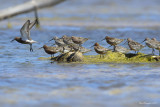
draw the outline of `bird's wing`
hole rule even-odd
[[[22,40],[25,40],[29,39],[29,34],[30,36],[29,30],[29,26],[30,20],[27,20],[24,24],[20,30]]]
[[[29,25],[29,30],[37,23],[37,19],[36,19],[31,23]]]
[[[137,42],[133,42],[135,41],[131,42],[131,45],[135,45],[135,46],[140,44]]]
[[[109,49],[102,47],[98,47],[97,50],[103,52]]]
[[[110,38],[109,40],[110,42],[114,42],[118,39],[116,38]]]

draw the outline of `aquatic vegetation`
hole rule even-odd
[[[80,53],[69,52],[64,54],[62,54],[52,59],[53,60],[60,62],[75,62],[87,64],[98,63],[145,63],[158,62],[160,57],[158,56],[147,55],[142,53],[135,54],[131,53],[125,54],[118,52],[116,52],[108,51],[104,58],[100,58],[100,55],[83,55]],[[38,58],[42,60],[48,59],[50,58],[44,58],[40,57],[42,58]]]
[[[112,52],[110,51],[108,52],[107,53],[103,59],[101,59],[100,60],[99,55],[91,55],[85,56],[84,62],[85,61],[87,63],[147,63],[159,61],[156,59],[158,57],[154,57],[150,55],[142,54],[144,53],[132,54],[133,53],[125,54],[117,52]]]

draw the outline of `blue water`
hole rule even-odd
[[[73,35],[91,38],[83,46],[88,48],[96,42],[99,42],[102,46],[106,47],[110,46],[104,41],[100,42],[102,38],[104,38],[106,34],[116,37],[121,38],[131,37],[138,42],[143,41],[144,37],[148,36],[157,37],[160,32],[157,30],[125,28],[121,29],[115,29],[111,30],[105,29],[95,29],[89,30],[84,28],[78,27],[49,27],[45,26],[39,30],[34,28],[31,32],[32,39],[38,41],[38,43],[33,44],[34,52],[29,52],[29,45],[22,45],[16,42],[10,42],[13,38],[15,36],[19,35],[19,25],[17,28],[7,29],[0,30],[1,39],[0,42],[1,46],[0,53],[0,82],[1,80],[0,89],[0,102],[1,106],[51,106],[66,107],[75,106],[79,107],[86,106],[100,107],[105,106],[146,106],[148,102],[154,106],[159,106],[160,98],[159,89],[160,63],[153,63],[147,64],[143,63],[137,64],[118,64],[114,63],[96,64],[83,64],[61,63],[54,62],[52,64],[50,60],[39,60],[39,57],[49,57],[49,55],[45,53],[43,49],[39,50],[38,48],[44,44],[51,45],[52,43],[46,42],[50,39],[55,35],[60,36],[66,34],[70,36]],[[147,47],[140,52],[146,53],[150,53],[152,51]],[[95,55],[97,54],[94,51],[86,54]]]
[[[105,47],[109,46],[105,41],[101,41],[106,35],[122,39],[131,38],[140,43],[147,37],[151,38],[155,37],[160,41],[159,34],[160,36],[159,17],[160,17],[159,10],[159,0],[142,0],[141,2],[138,0],[84,0],[71,0],[50,8],[37,11],[39,12],[41,28],[37,29],[33,28],[31,31],[31,38],[39,43],[32,44],[34,52],[29,52],[29,45],[18,44],[16,41],[10,42],[13,38],[20,35],[19,30],[26,19],[34,19],[34,15],[32,12],[6,20],[0,22],[0,37],[1,35],[0,44],[0,106],[3,107],[55,107],[127,107],[160,107],[160,89],[159,91],[160,83],[160,63],[136,63],[126,64],[108,63],[94,64],[62,63],[52,62],[49,60],[41,60],[38,58],[42,57],[46,58],[51,56],[46,54],[43,49],[38,49],[45,44],[49,46],[55,42],[47,42],[54,36],[62,37],[62,35],[86,37],[90,39],[82,45],[87,48],[89,48],[96,42]],[[15,5],[20,4],[28,0],[17,0],[8,2],[0,0],[0,4],[2,1],[4,5],[0,5],[0,9]],[[151,49],[145,47],[140,52],[147,54],[151,54]],[[97,55],[93,48],[91,52],[84,54],[87,55]],[[11,30],[6,27],[9,21],[12,26]],[[124,42],[119,45],[129,48]],[[159,55],[158,51],[156,51],[155,55]],[[57,53],[55,56],[59,55],[61,53]],[[141,25],[144,27],[136,27]],[[42,19],[47,18],[49,19]]]

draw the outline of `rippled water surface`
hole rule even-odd
[[[38,57],[50,57],[42,50],[37,49],[44,44],[51,45],[52,43],[46,42],[50,39],[55,35],[59,36],[66,34],[70,36],[73,35],[91,38],[82,46],[89,47],[95,42],[97,42],[106,47],[110,46],[104,41],[100,42],[103,37],[107,34],[112,35],[119,38],[131,37],[138,41],[143,41],[143,38],[151,35],[155,37],[160,34],[159,30],[134,29],[128,28],[108,30],[109,29],[89,29],[74,27],[44,27],[38,30],[33,29],[31,32],[32,38],[39,42],[33,45],[34,52],[29,52],[29,45],[22,45],[16,42],[10,42],[14,36],[19,35],[19,28],[18,28],[0,30],[0,34],[2,39],[0,41],[0,59],[0,82],[1,80],[0,89],[0,104],[6,106],[47,106],[63,106],[65,107],[76,106],[80,107],[85,106],[94,106],[92,107],[112,105],[117,106],[144,106],[143,102],[144,103],[149,103],[153,104],[158,107],[160,100],[160,94],[159,86],[160,74],[159,70],[160,66],[160,63],[153,63],[147,64],[143,63],[137,64],[118,64],[114,63],[94,64],[83,64],[61,63],[53,63],[49,60],[39,60]],[[151,49],[145,48],[140,52],[150,53]],[[97,54],[93,51],[87,54],[95,55]]]
[[[40,60],[39,57],[50,57],[50,55],[46,54],[43,49],[38,49],[45,44],[50,46],[54,42],[47,42],[54,36],[62,37],[62,35],[86,37],[90,39],[82,45],[87,48],[89,48],[96,42],[100,43],[102,46],[106,47],[110,46],[106,42],[101,40],[107,35],[119,38],[131,38],[138,42],[142,42],[147,37],[151,38],[156,37],[159,41],[160,27],[146,28],[151,26],[150,25],[159,24],[159,1],[157,0],[143,2],[139,3],[139,0],[121,0],[121,2],[105,0],[100,0],[100,2],[96,0],[89,0],[90,2],[84,0],[77,2],[75,0],[71,0],[56,7],[45,10],[41,10],[39,14],[41,21],[41,28],[37,29],[33,28],[31,31],[31,35],[32,39],[37,41],[38,43],[33,44],[34,53],[29,51],[29,45],[23,45],[16,42],[9,42],[15,37],[20,35],[19,29],[27,18],[34,18],[33,13],[18,16],[18,17],[0,22],[0,37],[1,35],[0,44],[0,106],[11,107],[25,107],[34,106],[41,107],[160,107],[160,63],[138,63],[124,64],[110,63],[92,64],[62,63],[52,62],[49,60]],[[7,7],[17,3],[19,4],[23,1],[17,1],[8,3],[4,2],[4,4],[1,8]],[[148,54],[152,53],[150,49],[146,47],[139,52]],[[132,26],[130,28],[127,24],[143,25],[145,28],[141,28]],[[92,48],[91,52],[84,54],[87,55],[98,55]],[[108,24],[108,22],[118,27],[114,28],[103,26]],[[6,28],[6,24],[8,21],[13,25],[11,29]],[[43,20],[44,17],[55,18],[54,20]],[[123,42],[121,45],[128,48],[127,44]],[[122,24],[123,28],[118,26]],[[124,28],[123,24],[128,26]],[[158,51],[156,51],[156,55],[158,55]],[[58,52],[55,56],[59,54]]]

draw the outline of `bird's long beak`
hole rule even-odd
[[[40,49],[44,48],[42,47],[38,48]]]
[[[9,42],[12,42],[16,39],[14,39]]]
[[[101,41],[105,40],[105,38],[101,40]]]
[[[51,40],[47,41],[49,42],[53,40],[52,38]]]
[[[50,45],[53,46],[57,44],[55,44]]]
[[[127,41],[123,44],[123,45],[127,43]]]
[[[107,48],[109,48],[113,45],[111,45]]]
[[[90,48],[94,47],[94,45],[90,47]]]
[[[140,43],[142,43],[146,41],[146,38],[145,40]]]

